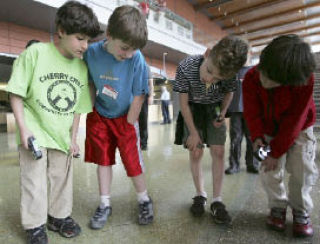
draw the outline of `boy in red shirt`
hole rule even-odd
[[[317,167],[314,161],[315,157],[316,139],[313,133],[313,126],[316,116],[313,98],[313,91],[314,79],[312,73],[315,68],[315,61],[308,44],[304,42],[296,35],[284,35],[276,38],[262,51],[259,65],[248,71],[245,77],[243,85],[244,115],[248,125],[255,150],[262,146],[269,144],[271,151],[261,165],[261,177],[268,196],[269,206],[271,210],[266,224],[276,231],[285,231],[286,209],[288,205],[292,208],[293,220],[293,235],[306,237],[314,235],[310,219],[310,215],[313,205],[310,194],[312,187],[315,183],[318,175]],[[284,168],[290,173],[289,184],[289,193],[287,197],[284,182]]]

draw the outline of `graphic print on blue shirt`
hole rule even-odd
[[[143,56],[138,49],[132,58],[121,61],[116,60],[113,55],[104,49],[103,45],[106,40],[104,40],[91,44],[85,54],[84,58],[89,68],[90,80],[93,81],[96,91],[95,107],[99,114],[108,118],[117,118],[127,113],[134,96],[144,95],[148,93],[148,70]]]

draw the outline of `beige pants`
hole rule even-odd
[[[38,160],[34,160],[31,152],[19,146],[20,167],[21,179],[20,185],[21,191],[21,205],[20,207],[23,229],[29,229],[37,227],[46,223],[47,219],[47,214],[56,218],[64,218],[70,215],[72,211],[72,200],[73,202],[72,189],[73,172],[72,167],[72,157],[60,151],[51,149],[41,148],[42,154],[42,158]],[[47,177],[49,180],[49,203],[48,205],[47,186]]]
[[[310,194],[313,185],[315,185],[318,175],[318,170],[315,161],[316,139],[313,133],[313,127],[310,127],[300,133],[298,137],[290,148],[287,153],[280,157],[278,167],[276,170],[267,172],[265,173],[263,167],[261,170],[261,177],[263,185],[267,193],[270,208],[277,207],[286,208],[288,204],[291,208],[302,211],[307,214],[310,213],[313,207],[313,203]],[[287,196],[284,181],[284,172],[285,168],[290,175],[288,185],[289,191],[288,198]],[[272,138],[266,137],[268,143]]]

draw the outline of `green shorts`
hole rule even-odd
[[[194,123],[196,127],[202,142],[208,146],[213,145],[224,145],[226,141],[226,126],[225,122],[218,128],[214,127],[213,122],[217,116],[214,112],[215,110],[215,104],[196,104],[192,103],[194,104],[189,104],[190,108],[193,118]],[[184,146],[189,135],[188,128],[184,122],[183,137],[183,144]]]

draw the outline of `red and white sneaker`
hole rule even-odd
[[[286,208],[272,208],[269,215],[267,219],[267,225],[269,228],[280,232],[285,230],[286,226]]]

